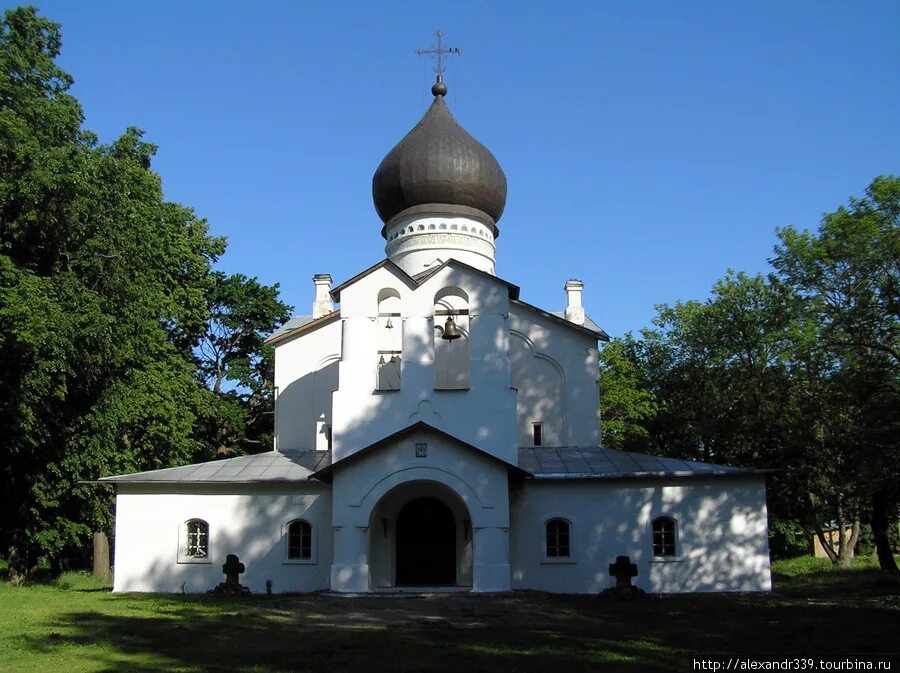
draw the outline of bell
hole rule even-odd
[[[393,329],[393,325],[391,320],[390,317],[389,317],[385,326],[385,328],[389,330]]]
[[[452,316],[448,316],[447,320],[445,324],[441,338],[445,340],[450,341],[460,338],[461,335],[455,322],[454,321]]]
[[[379,357],[378,365],[383,365],[386,363],[384,357],[382,353]]]

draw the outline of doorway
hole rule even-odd
[[[431,497],[419,497],[410,501],[400,509],[396,520],[395,549],[397,586],[451,586],[457,584],[456,569],[457,563],[456,542],[457,534],[454,516],[450,508],[439,499]]]

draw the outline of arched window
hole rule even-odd
[[[653,557],[661,557],[676,556],[677,522],[672,517],[666,516],[661,516],[654,519],[652,523],[652,535]]]
[[[400,390],[402,350],[402,323],[400,309],[401,298],[398,291],[391,288],[385,288],[379,291],[378,299],[377,336],[378,349],[376,390]]]
[[[183,554],[186,559],[207,559],[209,556],[209,525],[206,521],[199,519],[192,519],[186,522],[185,527],[186,536]]]
[[[313,560],[313,544],[312,527],[307,521],[301,520],[295,520],[288,525],[287,538],[287,556],[288,560],[309,561]]]
[[[448,287],[439,291],[435,296],[434,313],[434,388],[440,390],[465,390],[469,388],[470,350],[470,320],[468,294],[458,287]],[[452,333],[453,339],[445,338]]]
[[[571,557],[571,525],[567,520],[560,518],[554,518],[547,521],[545,525],[545,554],[548,559],[567,559]]]

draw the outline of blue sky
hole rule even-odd
[[[313,297],[312,274],[328,272],[338,283],[383,258],[383,241],[371,198],[371,176],[384,155],[418,121],[430,102],[431,62],[414,51],[431,45],[436,28],[444,30],[446,44],[463,48],[447,67],[448,103],[459,122],[494,153],[506,172],[510,192],[498,242],[497,273],[522,287],[522,298],[550,310],[563,308],[565,279],[582,278],[587,312],[614,336],[649,325],[658,304],[704,297],[726,270],[766,271],[778,226],[816,227],[821,215],[861,193],[875,175],[900,172],[900,86],[900,2],[421,2],[112,2],[55,0],[38,4],[42,14],[64,25],[61,65],[75,76],[74,92],[86,109],[86,126],[107,142],[134,124],[160,149],[152,167],[162,175],[167,198],[194,207],[230,245],[220,268],[281,284],[283,299],[307,313]]]

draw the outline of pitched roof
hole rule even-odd
[[[415,275],[411,278],[419,285],[422,285],[441,270],[448,266],[456,266],[507,286],[510,299],[518,299],[520,290],[518,286],[497,276],[477,268],[454,258],[450,258],[437,266]]]
[[[417,288],[446,266],[457,266],[506,285],[509,289],[510,297],[514,299],[519,296],[519,287],[501,278],[453,258],[450,258],[439,265],[418,274],[411,276],[394,262],[389,259],[385,259],[350,278],[331,290],[331,295],[335,302],[339,302],[342,291],[380,268],[387,268],[394,272],[398,277],[412,289]]]
[[[609,341],[610,339],[609,335],[592,319],[589,316],[585,315],[585,322],[583,327],[599,334],[602,341]],[[560,311],[553,311],[548,313],[563,320],[567,320],[565,317],[565,310]]]
[[[693,477],[745,476],[767,474],[774,470],[749,469],[703,462],[661,457],[641,453],[622,451],[598,447],[565,446],[561,447],[520,447],[518,451],[518,465],[532,474],[536,480],[555,480]]]
[[[611,340],[607,333],[592,320],[586,316],[585,325],[582,326],[565,319],[565,311],[549,312],[521,300],[513,300],[513,304],[526,308],[555,322],[603,341]]]
[[[335,302],[340,302],[340,295],[343,290],[379,269],[383,268],[387,268],[393,272],[411,288],[415,288],[418,284],[406,272],[389,258],[386,258],[373,265],[340,284],[331,290],[330,294]]]
[[[267,341],[275,340],[279,337],[313,321],[313,316],[299,315],[290,318],[287,322],[282,325],[267,337]]]
[[[97,483],[146,483],[169,484],[220,483],[277,483],[305,482],[313,472],[325,466],[331,459],[331,453],[326,451],[309,451],[287,452],[270,451],[258,454],[177,467],[100,478]]]
[[[330,482],[336,467],[347,464],[409,435],[418,432],[427,432],[437,435],[492,461],[503,465],[514,475],[520,478],[530,478],[530,473],[518,466],[503,460],[494,455],[487,452],[423,421],[418,421],[371,444],[337,461],[330,463],[312,474],[311,478],[319,479],[323,481]]]
[[[314,478],[329,483],[333,475],[334,467],[354,460],[394,441],[420,430],[436,434],[506,467],[517,477],[539,480],[603,480],[637,478],[740,477],[766,475],[775,470],[741,468],[595,447],[520,447],[518,451],[518,465],[513,465],[426,423],[420,421],[386,437],[333,464],[331,451],[275,451],[178,467],[100,478],[96,483],[202,484],[207,483],[302,483]]]
[[[264,343],[267,345],[277,345],[286,341],[296,336],[306,333],[340,318],[340,310],[336,310],[318,318],[314,318],[311,316],[294,316],[266,339]]]

